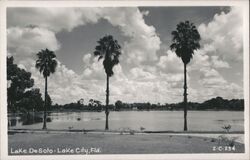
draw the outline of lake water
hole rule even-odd
[[[122,111],[120,112],[110,112],[109,117],[109,128],[112,130],[116,130],[124,128],[129,128],[134,130],[138,130],[142,127],[149,131],[183,131],[183,111]],[[229,124],[232,126],[230,131],[244,131],[244,112],[236,111],[188,111],[187,119],[188,121],[188,131],[223,131],[222,127]],[[50,122],[47,122],[47,128],[50,129],[104,129],[105,121],[105,112],[62,112],[58,113],[50,113],[48,117]],[[28,122],[21,116],[9,116],[9,120],[10,128],[27,129],[41,129],[43,124],[42,123],[42,114],[36,116],[36,118],[32,117],[32,121]]]

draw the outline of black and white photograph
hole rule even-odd
[[[39,6],[38,2],[28,6],[23,5],[17,6],[5,4],[6,24],[5,32],[6,42],[5,52],[1,57],[5,67],[1,72],[1,85],[5,83],[6,88],[1,87],[1,104],[1,119],[5,119],[1,125],[1,141],[6,144],[3,160],[30,157],[53,157],[74,156],[80,159],[103,158],[110,155],[120,159],[139,158],[143,159],[166,158],[170,155],[176,158],[184,159],[191,155],[196,159],[203,159],[198,155],[205,154],[207,158],[217,158],[223,154],[224,158],[249,159],[249,88],[248,84],[249,78],[249,20],[245,20],[249,13],[249,2],[244,0],[237,3],[222,3],[210,5],[183,5],[163,3],[158,5],[150,3],[132,5],[88,6],[57,6],[48,2],[48,6]]]

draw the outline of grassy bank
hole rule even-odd
[[[86,152],[81,152],[79,153],[77,149],[82,149],[82,151],[91,151],[93,148],[93,152],[89,152],[89,154],[152,154],[175,153],[236,153],[234,152],[240,153],[244,152],[244,144],[236,142],[232,144],[236,147],[229,149],[230,145],[229,141],[218,138],[201,137],[197,136],[187,135],[163,134],[133,134],[135,135],[127,134],[105,134],[100,132],[98,133],[49,133],[43,132],[45,133],[17,133],[9,135],[9,154],[16,155],[12,152],[21,148],[29,150],[31,148],[35,150],[44,149],[44,152],[38,153],[17,153],[20,154],[86,154]],[[61,152],[66,149],[71,149],[74,153],[63,153]],[[45,153],[46,149],[50,149],[53,153]]]

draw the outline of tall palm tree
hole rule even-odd
[[[99,57],[98,60],[103,59],[103,64],[105,71],[107,80],[106,89],[106,104],[105,111],[106,117],[105,130],[108,130],[109,128],[108,123],[109,109],[108,111],[109,99],[109,77],[110,77],[114,74],[113,69],[113,67],[119,63],[119,57],[121,54],[121,47],[118,43],[117,40],[113,39],[114,38],[110,35],[106,35],[98,41],[97,40],[98,45],[95,47],[94,56],[98,56]]]
[[[171,50],[174,50],[177,56],[181,58],[184,64],[184,131],[187,131],[187,86],[186,67],[192,58],[195,50],[200,48],[199,40],[200,42],[200,35],[196,28],[194,24],[189,22],[190,21],[186,21],[184,22],[180,22],[177,26],[176,30],[171,32],[172,36],[172,42],[173,42],[170,46]]]
[[[35,65],[38,70],[39,68],[40,73],[42,73],[45,79],[45,84],[44,107],[44,114],[43,125],[43,129],[47,129],[46,124],[47,105],[47,99],[48,95],[47,90],[48,83],[47,81],[47,77],[49,77],[51,73],[54,73],[57,66],[57,62],[55,53],[54,52],[47,49],[47,48],[44,50],[42,50],[39,52],[37,54],[38,59],[36,61],[36,65]]]

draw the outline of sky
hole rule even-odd
[[[201,36],[201,49],[194,51],[194,56],[187,68],[188,86],[188,101],[201,102],[218,96],[229,99],[238,98],[243,98],[243,52],[242,9],[238,7],[119,7],[104,7],[100,8],[7,8],[7,42],[8,56],[13,56],[18,66],[32,73],[35,82],[34,86],[44,92],[44,78],[35,67],[36,53],[43,49],[47,48],[55,52],[58,61],[58,65],[55,73],[48,78],[48,92],[54,103],[62,104],[75,102],[82,98],[87,102],[91,98],[105,102],[106,77],[102,63],[93,54],[97,41],[105,35],[112,35],[122,47],[122,53],[119,64],[114,67],[114,75],[110,79],[110,102],[114,103],[118,100],[131,103],[135,102],[166,103],[175,103],[183,101],[183,63],[170,48],[172,38],[171,33],[179,22],[188,20],[194,23]]]

